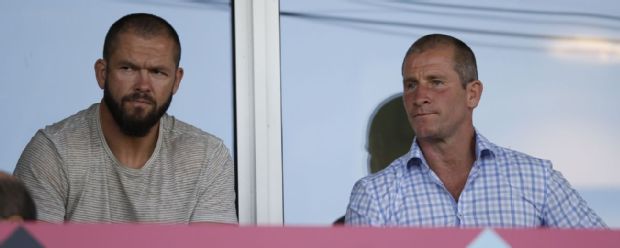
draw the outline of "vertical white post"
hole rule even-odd
[[[238,189],[240,224],[279,225],[283,224],[282,159],[281,130],[280,79],[279,7],[279,0],[234,0],[235,55],[236,93]]]

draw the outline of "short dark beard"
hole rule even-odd
[[[160,107],[158,107],[155,101],[151,96],[141,92],[135,92],[122,98],[120,103],[114,100],[108,88],[109,83],[106,79],[104,89],[103,101],[109,110],[113,118],[123,134],[133,137],[143,137],[158,123],[160,119],[166,112],[172,100],[173,93],[171,93],[167,101]],[[155,109],[147,114],[144,118],[138,118],[135,116],[128,115],[122,108],[122,103],[126,101],[136,100],[134,99],[144,99],[149,101],[155,105]]]

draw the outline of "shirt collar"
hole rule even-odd
[[[495,147],[488,139],[483,136],[474,128],[476,141],[475,144],[475,149],[476,161],[480,161],[482,159],[490,156],[493,157],[495,153]],[[428,165],[426,162],[421,149],[417,143],[417,137],[414,137],[413,142],[409,151],[405,158],[407,162],[407,167],[415,166],[419,166],[421,165],[428,169],[429,169]]]
[[[475,134],[476,140],[476,160],[479,160],[488,156],[494,157],[495,155],[495,145],[488,140],[487,138],[482,135],[476,130],[475,129],[476,135]]]

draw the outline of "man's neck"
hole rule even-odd
[[[159,123],[153,126],[144,137],[135,137],[126,135],[122,132],[103,102],[100,105],[100,112],[99,110],[102,131],[107,144],[115,157],[121,164],[123,166],[136,169],[142,168],[146,163],[153,153],[155,148],[158,137]]]
[[[438,140],[428,139],[417,140],[426,161],[431,169],[436,173],[446,188],[452,195],[457,202],[459,197],[465,185],[467,178],[475,160],[475,133],[472,126],[447,139]]]
[[[475,140],[473,131],[467,135],[461,135],[461,137],[455,137],[445,140],[418,140],[418,144],[423,152],[425,158],[431,167],[435,166],[462,167],[464,166],[469,167],[473,163],[475,156]]]

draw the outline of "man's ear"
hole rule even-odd
[[[183,68],[179,67],[178,67],[175,73],[175,81],[173,87],[172,92],[174,95],[177,91],[180,85],[180,83],[182,79],[184,72]]]
[[[467,100],[467,106],[471,108],[472,109],[476,108],[481,98],[481,95],[483,91],[483,86],[482,82],[478,80],[475,80],[467,84],[466,88]]]
[[[95,74],[98,84],[101,89],[104,89],[106,79],[107,71],[106,73],[107,67],[107,65],[105,60],[103,59],[99,59],[95,62],[94,66]]]

